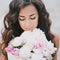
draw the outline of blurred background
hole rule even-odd
[[[46,7],[46,8],[50,15],[50,19],[52,20],[51,30],[57,34],[57,36],[58,34],[60,39],[60,0],[42,0],[44,3]],[[1,39],[2,35],[1,37],[1,32],[3,29],[4,28],[3,23],[3,19],[5,15],[8,11],[9,10],[8,7],[9,9],[9,4],[11,0],[0,0],[0,42],[2,38]],[[60,49],[59,47],[58,54],[58,60],[60,60]]]

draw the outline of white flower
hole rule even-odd
[[[58,49],[56,48],[55,48],[53,43],[51,41],[47,41],[49,42],[45,44],[45,47],[43,53],[46,55],[50,54],[50,55],[54,53],[56,53],[54,52]]]
[[[32,56],[31,60],[46,60],[45,57],[44,59],[42,54],[32,54]]]
[[[19,37],[17,37],[13,39],[10,43],[10,44],[14,46],[18,46],[22,45],[23,41],[25,43],[23,40],[23,38]]]
[[[36,28],[32,31],[24,31],[20,36],[13,39],[10,43],[11,45],[16,46],[22,46],[19,50],[19,56],[21,60],[46,60],[47,57],[48,60],[50,60],[51,59],[52,60],[52,57],[51,54],[55,53],[56,49],[57,50],[54,46],[54,44],[50,41],[48,41],[46,37],[44,32],[38,28]],[[31,52],[32,50],[33,52],[34,53]],[[46,58],[43,57],[45,56]]]
[[[48,49],[51,54],[54,53],[56,53],[54,52],[58,49],[56,48],[55,48],[53,43],[50,41],[49,40],[47,47],[48,48],[47,51]]]
[[[20,57],[27,58],[29,58],[31,55],[32,45],[31,44],[29,45],[30,44],[25,44],[20,50],[20,54],[19,52],[20,56]]]

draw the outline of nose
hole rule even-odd
[[[26,26],[31,26],[31,21],[27,20],[26,21]]]

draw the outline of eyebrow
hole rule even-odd
[[[32,16],[36,14],[34,14],[29,15]]]
[[[19,17],[24,17],[26,16],[19,15]],[[32,15],[28,15],[31,16],[36,15],[34,14],[30,14]]]

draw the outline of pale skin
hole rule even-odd
[[[38,13],[34,5],[32,4],[30,5],[29,5],[23,8],[21,8],[19,13],[18,20],[21,27],[24,31],[31,30],[31,31],[35,28],[37,27],[38,23],[38,16],[39,18]],[[59,46],[59,37],[55,34],[53,32],[54,37],[55,36],[53,41],[55,44],[58,50]],[[57,49],[55,56],[53,60],[57,60],[57,51],[58,51]],[[6,58],[2,53],[2,60],[6,60]],[[3,44],[3,46],[2,49],[4,46]],[[3,40],[2,41],[3,43]]]
[[[21,7],[21,11],[20,9],[18,20],[20,25],[22,29],[26,31],[27,30],[32,30],[37,27],[38,23],[38,13],[35,7],[31,4],[31,5],[26,6],[28,7],[22,8]]]

